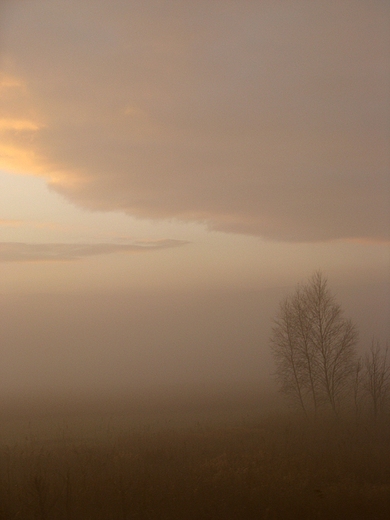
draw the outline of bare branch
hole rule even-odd
[[[355,365],[355,347],[357,340],[357,330],[350,320],[344,319],[342,309],[328,289],[327,281],[320,272],[316,272],[305,285],[298,286],[294,294],[281,303],[278,316],[275,320],[271,340],[271,346],[276,364],[276,375],[281,386],[282,391],[298,402],[304,411],[312,409],[316,412],[321,405],[328,403],[335,413],[351,388]]]

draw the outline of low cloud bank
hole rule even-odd
[[[93,244],[43,243],[29,243],[7,242],[0,243],[0,262],[52,261],[59,261],[78,260],[86,257],[119,253],[134,252],[142,252],[181,246],[187,244],[186,241],[167,239],[165,240],[135,242],[131,244],[115,244],[103,243]]]
[[[377,1],[255,2],[195,2],[188,0],[169,3],[146,0],[142,2],[61,0],[55,3],[36,0],[29,2],[5,2],[2,13],[2,74],[0,78],[2,122],[0,126],[0,167],[45,175],[51,187],[84,208],[121,211],[139,217],[204,222],[211,228],[227,232],[246,233],[284,241],[316,241],[338,239],[389,240],[389,164],[388,143],[390,138],[388,93],[390,72],[389,39],[390,3]]]

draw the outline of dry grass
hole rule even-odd
[[[111,438],[109,442],[69,442],[65,440],[55,443],[30,441],[10,447],[2,446],[0,453],[0,519],[84,520],[167,519],[193,520],[222,519],[226,520],[265,519],[390,519],[390,432],[387,426],[376,427],[328,422],[302,423],[281,417],[267,419],[258,424],[251,425],[135,432]]]

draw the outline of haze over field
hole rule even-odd
[[[15,395],[105,393],[167,387],[211,389],[270,385],[273,369],[269,348],[271,322],[280,299],[318,268],[328,276],[330,287],[360,330],[360,350],[366,348],[374,335],[384,343],[390,338],[390,175],[390,34],[390,4],[383,0],[243,1],[73,0],[0,1],[0,399]]]

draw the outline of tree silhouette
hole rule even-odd
[[[389,347],[382,348],[379,341],[373,339],[369,352],[365,356],[364,360],[365,376],[363,383],[370,403],[372,412],[375,419],[384,415],[389,403],[390,393],[390,370]]]
[[[357,340],[357,330],[350,320],[345,319],[341,307],[335,300],[328,287],[327,279],[318,270],[304,285],[299,285],[294,293],[281,302],[278,314],[274,321],[271,339],[271,346],[276,366],[276,374],[281,390],[300,406],[306,414],[312,410],[316,413],[320,407],[327,405],[337,414],[341,404],[350,389],[355,365],[355,347]]]

